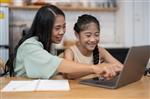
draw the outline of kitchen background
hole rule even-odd
[[[148,0],[1,0],[0,7],[0,57],[6,62],[9,56],[9,53],[12,52],[15,46],[16,45],[23,34],[23,30],[26,30],[26,28],[29,28],[38,9],[41,5],[48,3],[54,4],[61,8],[65,13],[66,15],[67,30],[65,35],[61,44],[56,45],[56,49],[60,49],[64,48],[64,44],[66,46],[70,44],[76,40],[73,29],[73,26],[79,16],[86,13],[91,14],[98,18],[100,22],[101,26],[101,34],[100,38],[101,40],[100,44],[104,47],[109,49],[125,49],[135,45],[142,45],[149,44],[150,46],[150,1]]]

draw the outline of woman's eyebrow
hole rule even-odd
[[[94,33],[99,33],[100,35],[100,32],[96,32]]]
[[[85,32],[85,34],[92,34],[92,32],[87,32],[89,31]],[[101,33],[99,32],[93,32],[96,33]]]
[[[54,27],[61,27],[61,25],[57,25]],[[66,26],[66,23],[64,23],[63,26]]]
[[[61,27],[61,25],[57,25],[54,27]]]
[[[91,34],[90,35],[93,33],[89,32],[86,32],[83,34],[87,35]]]

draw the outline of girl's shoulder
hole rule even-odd
[[[108,52],[105,48],[101,47],[99,47],[99,52],[101,57],[105,56]]]
[[[64,53],[67,54],[65,53],[69,54],[67,53],[72,54],[73,54],[73,50],[71,50],[75,47],[73,46],[70,47],[65,49]]]
[[[105,50],[106,49],[102,47],[98,47],[100,53],[101,52]]]
[[[64,54],[63,54],[65,59],[71,60],[75,59],[73,58],[74,56],[74,54],[71,48],[70,47],[66,49],[65,48]]]

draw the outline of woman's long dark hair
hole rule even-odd
[[[14,70],[14,66],[13,66],[15,61],[14,61],[16,57],[17,51],[17,50],[22,43],[27,39],[31,37],[36,36],[38,37],[38,41],[40,41],[43,45],[44,49],[48,51],[49,52],[50,52],[51,46],[52,41],[51,40],[52,32],[55,20],[56,15],[61,15],[65,17],[65,16],[62,10],[53,5],[46,5],[42,7],[41,7],[36,14],[35,18],[34,19],[31,27],[28,33],[20,40],[18,44],[15,48],[14,53],[11,54],[9,59],[6,63],[5,69],[5,73],[3,74],[7,74],[9,71],[9,75],[11,76],[15,76]]]
[[[94,22],[97,26],[97,27],[100,32],[100,26],[99,22],[94,16],[86,14],[83,15],[78,17],[78,19],[74,26],[74,29],[76,33],[80,33],[82,31],[86,30],[88,28],[87,25],[88,24],[92,22]],[[99,55],[98,44],[93,51],[93,62],[94,64],[98,64],[99,62]]]

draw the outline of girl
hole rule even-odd
[[[9,60],[6,65],[5,74],[8,70],[10,74],[10,76],[23,76],[31,78],[45,78],[47,79],[53,77],[57,72],[68,73],[66,74],[74,73],[78,73],[90,74],[94,73],[98,75],[112,76],[119,70],[113,67],[108,67],[107,65],[102,68],[98,65],[93,66],[84,64],[81,64],[66,60],[67,59],[62,59],[58,57],[51,54],[51,49],[52,43],[56,43],[56,44],[60,43],[65,32],[66,26],[65,20],[65,16],[62,10],[53,5],[47,5],[42,7],[38,10],[28,34],[25,35],[20,41],[17,46],[13,55]]]
[[[106,66],[117,66],[121,68],[122,68],[122,64],[118,61],[112,56],[103,48],[98,46],[100,33],[100,26],[98,20],[94,17],[90,15],[85,14],[83,15],[78,17],[77,23],[75,23],[74,28],[75,34],[78,40],[78,42],[76,44],[65,50],[64,55],[65,59],[74,61],[79,63],[90,64],[99,64],[100,68],[101,67],[108,65]],[[72,73],[64,75],[68,78],[73,79],[81,77],[86,75],[89,73]],[[113,73],[113,70],[112,71]],[[115,72],[114,73],[115,75]]]

